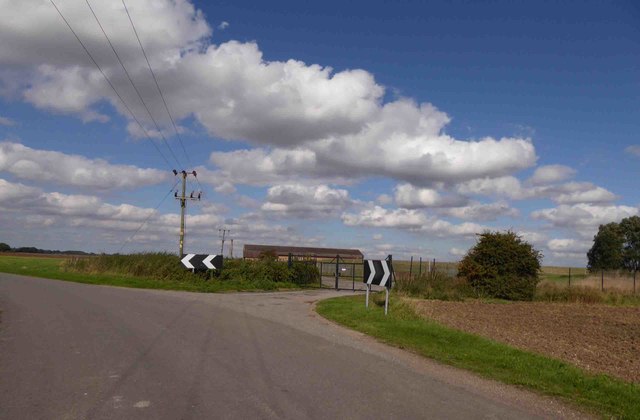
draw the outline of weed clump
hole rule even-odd
[[[408,274],[403,274],[397,277],[395,289],[400,293],[409,296],[429,299],[448,300],[463,300],[467,297],[473,296],[473,290],[464,280],[451,276],[444,272],[435,270],[417,276],[413,276]]]

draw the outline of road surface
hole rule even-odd
[[[379,343],[364,335],[343,329],[316,315],[312,303],[322,298],[352,292],[314,291],[280,293],[204,294],[116,288],[0,274],[0,419],[161,419],[262,418],[309,419],[528,418],[574,417],[579,415],[552,400],[485,380]]]

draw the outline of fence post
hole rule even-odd
[[[320,261],[320,274],[319,287],[322,288],[322,284],[323,270],[323,263],[324,262]]]
[[[420,257],[419,262],[419,276],[417,277],[421,277],[422,263],[422,257]]]
[[[569,271],[568,286],[571,287],[571,267],[569,267]]]
[[[339,253],[336,257],[335,276],[335,290],[338,290],[339,288],[339,259],[340,261]]]
[[[291,268],[292,266],[292,253],[288,253],[288,268]]]
[[[602,268],[601,273],[601,290],[603,293],[604,289],[604,271]]]
[[[355,263],[352,263],[352,291],[355,292]]]
[[[410,261],[410,270],[409,277],[413,276],[412,275],[412,268],[413,260],[413,256],[411,256]]]
[[[431,266],[431,272],[435,271],[436,261],[435,257],[433,260],[433,264]]]

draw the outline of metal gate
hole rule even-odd
[[[362,281],[364,273],[363,261],[346,260],[338,255],[329,261],[318,261],[317,264],[320,274],[320,288],[332,288],[336,290],[342,290],[365,291],[366,287]]]

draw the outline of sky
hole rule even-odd
[[[180,185],[172,170],[196,171],[197,177],[188,176],[187,194],[202,191],[202,200],[187,203],[185,253],[215,253],[220,251],[219,229],[229,229],[236,257],[245,243],[358,248],[370,259],[393,254],[396,259],[419,257],[451,262],[460,259],[483,231],[513,230],[544,253],[544,264],[583,266],[598,225],[640,214],[637,184],[640,157],[640,5],[633,1],[490,1],[411,1],[293,2],[150,0],[0,0],[0,237],[8,245],[103,252],[178,251],[179,202],[173,197]]]

